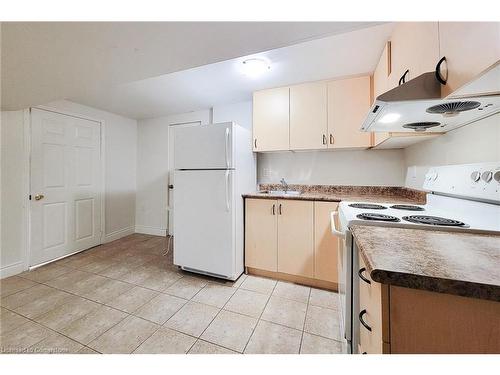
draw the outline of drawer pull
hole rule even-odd
[[[366,309],[363,309],[359,314],[359,320],[362,325],[369,331],[370,331],[371,333],[372,329],[363,319],[363,316],[367,313]]]
[[[364,266],[363,268],[359,269],[358,274],[359,277],[365,282],[369,284],[371,284],[371,281],[364,276],[363,273],[366,269]]]

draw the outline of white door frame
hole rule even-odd
[[[99,244],[104,243],[105,231],[105,146],[104,142],[105,136],[105,121],[87,116],[55,108],[48,106],[40,105],[24,110],[24,143],[25,147],[24,170],[25,179],[23,189],[25,198],[24,217],[25,230],[24,247],[24,270],[36,268],[44,264],[52,262],[58,259],[67,257],[85,250],[80,250],[30,268],[31,248],[31,206],[29,198],[31,187],[31,109],[37,109],[77,118],[96,122],[100,124],[100,132],[101,184],[100,188],[101,202],[100,208],[101,220],[101,234],[99,240]]]

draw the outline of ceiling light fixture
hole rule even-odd
[[[383,116],[378,121],[379,123],[383,123],[385,124],[389,123],[393,123],[397,121],[401,116],[400,114],[396,113],[388,113]]]
[[[270,64],[266,60],[258,58],[253,58],[242,61],[244,74],[252,78],[256,78],[260,76],[269,70],[270,70]]]

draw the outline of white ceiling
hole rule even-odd
[[[242,63],[248,56],[238,58],[122,85],[90,95],[81,95],[70,98],[74,101],[138,119],[150,118],[208,108],[220,104],[249,100],[253,91],[261,89],[309,81],[363,74],[373,72],[381,52],[393,29],[393,24],[384,24],[343,34],[327,37],[252,55],[262,57],[271,61],[271,70],[257,79],[251,79],[241,72]]]
[[[3,22],[1,32],[1,55],[2,109],[10,110],[23,108],[57,99],[79,98],[104,109],[110,109],[99,97],[111,86],[118,85],[226,60],[245,55],[286,46],[308,40],[358,29],[375,24],[364,22],[253,22],[150,22],[146,23],[134,22],[60,22],[33,22],[7,23]],[[154,103],[150,103],[151,112],[147,112],[134,103],[121,107],[114,105],[115,111],[135,117],[153,116],[159,113],[173,112],[170,108],[159,109],[166,104],[148,92],[147,97],[154,97]],[[176,92],[171,88],[165,88],[165,94]],[[176,108],[181,107],[181,103],[175,103]]]

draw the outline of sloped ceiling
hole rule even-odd
[[[26,22],[17,23],[1,23],[1,76],[2,110],[16,110],[58,99],[81,98],[88,102],[99,102],[98,95],[107,92],[111,87],[187,69],[286,46],[309,40],[359,29],[374,25],[366,22],[233,22],[100,22]]]

